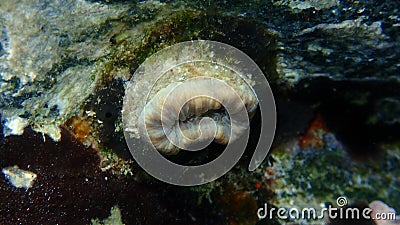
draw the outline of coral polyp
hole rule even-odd
[[[249,130],[249,121],[256,111],[258,104],[258,99],[252,86],[255,82],[251,80],[251,74],[242,73],[237,67],[238,62],[234,57],[230,58],[224,53],[205,42],[199,41],[181,44],[172,51],[162,51],[147,59],[135,73],[134,78],[128,85],[124,101],[123,120],[126,132],[132,137],[140,139],[151,144],[160,152],[166,154],[176,154],[183,149],[193,151],[203,149],[214,141],[220,144],[227,144],[236,140]]]
[[[236,114],[244,105],[250,117],[253,114],[258,104],[257,99],[250,87],[245,83],[232,89],[226,82],[217,79],[207,78],[201,79],[192,79],[184,83],[180,82],[174,83],[159,91],[144,108],[139,119],[139,127],[142,133],[147,132],[152,143],[159,151],[168,154],[173,154],[178,153],[180,147],[185,149],[197,143],[209,142],[213,140],[218,143],[223,144],[227,144],[230,140],[234,141],[247,127],[246,121],[234,121],[231,126],[231,121],[228,113],[224,106],[232,106],[233,109],[231,113]]]

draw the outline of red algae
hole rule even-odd
[[[317,113],[317,115],[311,123],[309,127],[304,135],[300,136],[299,140],[299,144],[301,149],[304,150],[309,147],[316,148],[314,149],[319,149],[323,147],[324,145],[323,134],[327,132],[328,131],[324,121],[321,115]]]

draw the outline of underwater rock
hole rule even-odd
[[[396,145],[392,146],[386,146],[384,153],[368,160],[358,161],[351,158],[337,141],[331,133],[324,132],[323,136],[325,145],[317,149],[310,146],[302,151],[298,142],[294,147],[288,143],[278,148],[272,150],[271,159],[271,166],[265,167],[265,179],[270,181],[267,188],[272,189],[275,195],[270,202],[278,207],[303,209],[309,207],[316,209],[318,212],[329,205],[335,205],[338,197],[343,196],[350,202],[356,202],[360,200],[371,202],[376,199],[381,199],[396,208],[400,207],[398,200],[399,165],[398,162],[399,149]],[[311,225],[322,221],[308,221]]]
[[[105,48],[108,44],[107,40],[99,37],[105,34],[97,31],[102,28],[104,21],[114,18],[119,18],[126,9],[81,1],[70,3],[59,1],[38,1],[23,0],[12,2],[0,2],[0,41],[3,52],[0,56],[0,88],[2,95],[0,102],[3,120],[10,120],[16,116],[26,119],[36,130],[49,135],[54,140],[60,140],[60,129],[57,127],[67,119],[80,111],[79,107],[93,90],[97,79],[92,73],[94,66],[93,60],[98,59],[106,54]]]
[[[338,0],[309,0],[305,1],[295,0],[281,0],[279,1],[274,1],[274,5],[278,6],[282,5],[286,5],[288,6],[295,12],[303,10],[312,8],[316,10],[327,9],[340,5]]]
[[[122,221],[120,209],[119,210],[118,206],[115,206],[111,208],[110,213],[111,215],[107,218],[101,221],[98,220],[100,219],[92,219],[91,224],[94,225],[125,225]]]
[[[400,98],[400,82],[396,79],[348,79],[338,80],[325,77],[320,77],[316,78],[302,79],[294,88],[293,100],[299,103],[312,106],[315,111],[320,114],[328,130],[335,134],[336,138],[341,142],[346,150],[355,158],[373,158],[385,150],[381,148],[382,144],[396,142],[400,137],[400,124],[396,121],[396,117],[397,108],[395,99]]]
[[[19,135],[23,134],[24,128],[29,125],[29,122],[25,119],[18,116],[15,116],[10,118],[5,122],[4,127],[3,134],[4,136],[15,135]]]
[[[390,38],[382,30],[382,22],[376,21],[369,25],[361,17],[353,20],[347,20],[340,23],[330,24],[322,24],[306,29],[294,34],[291,41],[282,46],[278,55],[277,70],[279,74],[291,83],[295,83],[301,79],[309,77],[327,77],[338,80],[343,79],[387,79],[391,77],[398,77],[397,72],[400,66],[396,63],[399,59],[398,50],[398,43],[390,42]]]
[[[30,222],[39,224],[46,222],[74,224],[87,224],[94,218],[107,218],[111,207],[119,205],[124,224],[158,224],[163,220],[168,224],[224,224],[220,209],[199,206],[181,190],[153,181],[148,184],[138,184],[134,166],[121,178],[109,168],[121,161],[105,159],[102,171],[97,150],[81,146],[69,133],[58,126],[73,118],[88,118],[87,112],[96,112],[89,130],[100,146],[98,150],[112,154],[117,152],[130,160],[123,138],[121,113],[123,86],[142,62],[156,51],[181,41],[207,39],[228,43],[244,51],[256,62],[271,81],[275,92],[285,102],[278,111],[285,111],[279,119],[284,135],[297,138],[303,131],[304,150],[300,151],[290,140],[286,143],[292,150],[286,153],[272,152],[266,171],[257,171],[250,176],[245,169],[227,173],[226,180],[236,188],[245,190],[253,208],[255,198],[259,204],[272,198],[279,206],[295,204],[309,207],[309,201],[317,207],[327,199],[334,201],[335,196],[326,196],[341,190],[351,199],[381,199],[398,210],[398,149],[381,145],[388,141],[399,140],[399,31],[398,1],[340,1],[332,0],[288,1],[178,1],[89,1],[81,0],[73,2],[20,0],[0,2],[0,111],[4,125],[3,134],[9,136],[0,140],[1,169],[16,165],[37,175],[33,186],[26,190],[13,187],[4,177],[0,177],[1,209],[0,223]],[[344,146],[333,150],[314,129],[307,130],[306,126],[317,113],[321,115],[327,127]],[[82,142],[89,132],[84,120],[71,128]],[[346,156],[344,148],[353,155],[366,156],[377,163],[358,164]],[[22,129],[29,125],[42,134]],[[227,205],[225,215],[234,218]],[[272,190],[282,199],[273,199]],[[311,200],[302,198],[306,194],[311,194]],[[319,147],[319,151],[311,151],[311,147]],[[278,136],[279,141],[288,141]],[[314,191],[319,188],[325,192]]]

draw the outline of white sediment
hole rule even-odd
[[[26,119],[22,118],[18,116],[14,116],[6,120],[5,125],[4,131],[3,133],[5,137],[11,135],[22,135],[24,131],[24,129],[29,123],[30,122]]]
[[[36,174],[30,171],[19,169],[19,167],[17,166],[13,166],[11,167],[7,167],[2,169],[2,172],[7,180],[15,187],[18,188],[23,188],[27,190],[32,187],[37,176]]]

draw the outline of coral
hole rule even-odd
[[[235,140],[248,129],[249,120],[254,114],[258,104],[258,100],[252,87],[255,83],[251,78],[251,74],[245,73],[235,67],[240,59],[236,59],[234,54],[228,56],[221,48],[226,46],[215,42],[198,41],[194,42],[185,42],[156,53],[137,69],[133,78],[127,85],[122,113],[125,133],[128,137],[153,143],[158,150],[167,154],[175,154],[181,149],[191,148],[202,149],[214,139],[217,143],[227,144],[230,139]]]
[[[222,144],[227,144],[230,140],[235,141],[236,137],[241,135],[243,129],[246,129],[246,123],[242,124],[241,121],[237,121],[232,125],[227,113],[222,107],[226,107],[241,110],[240,105],[244,103],[246,109],[251,116],[254,113],[257,106],[257,100],[252,90],[247,85],[243,86],[235,87],[239,96],[243,103],[229,90],[229,86],[225,83],[225,87],[219,84],[214,80],[209,78],[205,80],[198,80],[196,79],[181,83],[172,84],[159,91],[144,108],[139,119],[139,128],[143,134],[146,129],[150,136],[150,139],[158,150],[167,154],[175,154],[179,151],[178,146],[184,149],[193,144],[192,141],[203,142],[211,138],[216,142]],[[215,122],[206,122],[201,119],[206,115]],[[182,102],[186,102],[181,109],[179,105]],[[167,97],[174,100],[166,102]],[[200,96],[193,99],[192,96]],[[161,113],[166,110],[165,115]],[[173,115],[180,115],[174,118]],[[234,111],[228,113],[238,113]],[[141,126],[141,121],[145,122]],[[162,127],[166,125],[166,130]],[[233,132],[231,137],[231,127]],[[169,92],[173,93],[168,96]],[[176,146],[172,145],[176,142]],[[173,89],[178,90],[173,92]],[[209,96],[202,96],[205,94]]]

